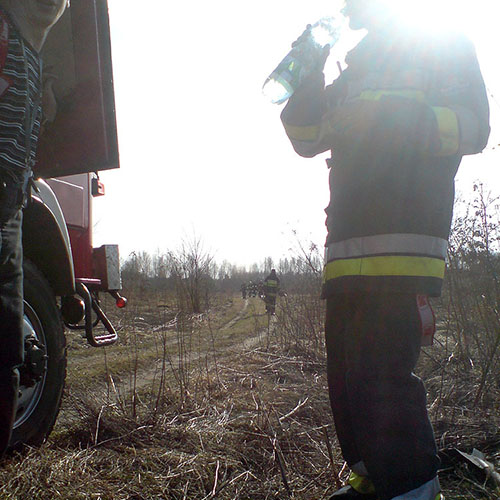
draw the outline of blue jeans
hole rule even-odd
[[[426,410],[426,395],[423,383],[413,372],[419,356],[422,328],[415,295],[382,293],[378,294],[352,293],[328,297],[326,322],[327,366],[330,399],[338,438],[345,459],[351,467],[359,462],[363,462],[374,485],[380,500],[388,500],[419,487],[436,476],[439,463],[433,432]]]

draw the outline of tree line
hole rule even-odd
[[[321,279],[322,260],[316,244],[299,245],[298,254],[276,260],[269,256],[259,263],[254,263],[248,266],[239,266],[228,261],[217,262],[213,254],[207,250],[200,238],[184,242],[177,250],[158,251],[153,254],[146,251],[134,251],[122,262],[121,269],[124,288],[147,288],[151,290],[167,290],[180,292],[185,298],[182,305],[196,313],[203,310],[209,294],[216,292],[234,293],[239,291],[242,283],[256,282],[265,278],[271,269],[275,269],[279,275],[283,286],[291,292],[316,290],[319,294]]]

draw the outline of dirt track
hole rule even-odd
[[[154,322],[154,318],[139,316],[132,318],[138,330],[134,337],[122,335],[117,345],[102,349],[89,349],[82,339],[73,338],[71,342],[74,348],[70,350],[68,357],[68,384],[70,388],[88,385],[90,379],[100,380],[102,394],[109,394],[110,388],[108,384],[112,380],[112,390],[122,395],[131,390],[139,391],[157,380],[164,365],[173,371],[191,368],[194,364],[202,359],[207,363],[233,356],[237,353],[253,349],[259,345],[266,346],[276,323],[275,316],[268,318],[264,311],[263,302],[257,298],[238,301],[223,314],[217,309],[202,315],[194,315],[182,324],[177,316],[167,321]],[[251,330],[241,331],[238,325],[245,321],[251,326]]]

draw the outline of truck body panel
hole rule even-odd
[[[71,243],[76,278],[91,278],[93,273],[92,254],[92,207],[91,182],[89,174],[79,174],[46,180],[55,193],[59,201],[64,217]]]
[[[72,0],[71,6],[52,30],[47,39],[42,52],[45,77],[50,79],[57,106],[57,114],[44,124],[39,144],[35,172],[37,176],[47,178],[118,168],[119,162],[111,56],[110,32],[106,0]]]

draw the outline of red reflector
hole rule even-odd
[[[92,178],[91,185],[91,190],[92,196],[96,197],[105,195],[105,189],[104,185],[100,180],[96,178]]]
[[[120,295],[120,297],[116,299],[116,305],[118,308],[122,308],[126,307],[128,301],[127,300],[125,297],[121,297]]]

